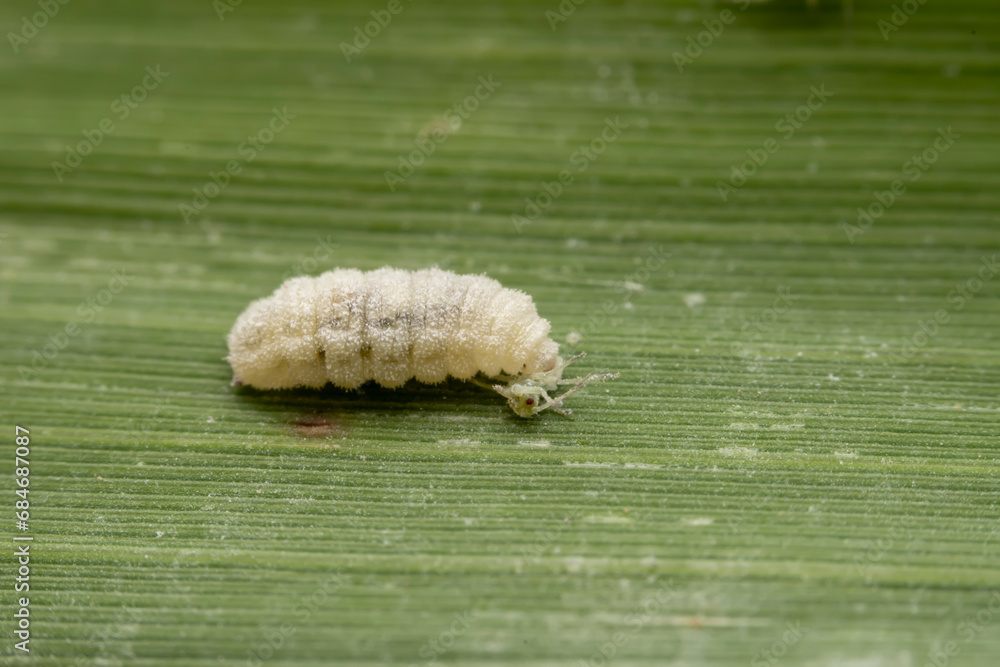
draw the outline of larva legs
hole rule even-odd
[[[585,356],[584,352],[564,361],[560,358],[553,370],[526,376],[518,376],[509,381],[507,386],[496,384],[488,385],[507,399],[509,405],[515,413],[522,417],[529,417],[547,409],[567,416],[571,414],[571,410],[562,407],[564,400],[594,381],[605,381],[619,377],[619,373],[601,374],[592,372],[582,378],[561,378],[562,372],[568,365]],[[555,391],[559,385],[573,385],[567,391],[555,398],[549,395],[548,391]]]

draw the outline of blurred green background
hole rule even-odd
[[[998,200],[1000,15],[988,0],[883,2],[583,2],[286,2],[202,0],[41,3],[10,0],[0,13],[0,271],[2,402],[9,443],[0,459],[10,510],[2,534],[32,536],[30,656],[14,649],[15,558],[1,557],[3,664],[74,665],[500,665],[993,665],[1000,650],[1000,509],[998,503],[1000,312]],[[580,370],[619,370],[621,379],[573,397],[574,416],[520,420],[492,393],[460,382],[386,390],[261,393],[230,388],[224,336],[243,308],[291,275],[387,265],[487,274],[532,295],[565,352],[588,351]],[[30,429],[30,529],[14,529],[14,425]],[[386,181],[419,144],[435,148],[401,183]],[[380,17],[377,34],[347,59],[344,46]],[[564,170],[574,179],[547,203],[544,195]],[[481,77],[500,84],[471,105]],[[624,128],[604,145],[596,141],[609,122]],[[858,227],[859,206],[876,214],[868,228]]]

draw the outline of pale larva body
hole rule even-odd
[[[330,383],[349,390],[371,380],[387,388],[399,387],[411,379],[430,384],[442,382],[449,376],[466,381],[481,373],[488,377],[511,376],[510,386],[492,386],[506,396],[517,413],[527,417],[549,406],[559,411],[559,403],[544,391],[569,382],[560,378],[564,365],[558,357],[558,344],[549,338],[550,322],[540,317],[530,296],[482,275],[461,275],[438,269],[412,271],[384,268],[368,272],[340,268],[315,277],[290,278],[270,296],[254,301],[238,318],[228,337],[230,363],[234,371],[234,382],[262,389],[318,388]]]

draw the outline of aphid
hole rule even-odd
[[[526,418],[547,409],[570,415],[562,401],[591,382],[613,379],[619,375],[591,373],[582,378],[562,379],[564,369],[584,354],[565,360],[558,356],[558,344],[549,338],[550,322],[539,317],[531,297],[485,276],[457,274],[435,268],[412,272],[388,267],[368,272],[340,268],[315,277],[297,277],[286,281],[271,296],[254,301],[238,318],[228,337],[228,360],[234,371],[233,385],[245,384],[261,389],[318,388],[330,383],[347,390],[372,380],[385,387],[395,389],[411,379],[432,384],[444,381],[449,376],[487,386],[504,396],[515,413]],[[549,395],[561,385],[573,385],[560,396]],[[489,384],[475,378],[477,373],[495,380]]]

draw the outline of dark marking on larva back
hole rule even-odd
[[[384,330],[391,329],[401,330],[404,323],[408,327],[414,319],[410,313],[405,312],[401,312],[392,317],[384,317],[378,320],[376,324],[376,327]]]

